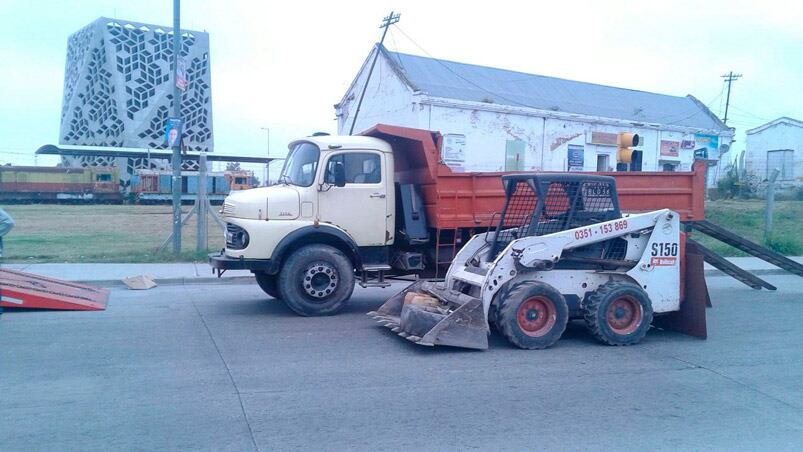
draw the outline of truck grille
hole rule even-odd
[[[236,250],[244,249],[248,246],[249,240],[249,235],[244,229],[236,225],[229,223],[227,223],[225,235],[226,243],[226,248]]]
[[[222,214],[225,216],[234,216],[235,212],[235,207],[234,205],[227,202],[223,202]]]

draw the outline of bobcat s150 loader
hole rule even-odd
[[[553,345],[562,335],[569,319],[582,319],[594,337],[608,345],[628,345],[637,343],[644,338],[654,319],[664,327],[705,338],[705,306],[708,295],[703,275],[703,258],[691,246],[687,249],[678,214],[668,209],[625,215],[620,212],[614,179],[608,176],[557,173],[503,175],[506,199],[496,230],[474,236],[456,255],[443,281],[418,281],[369,314],[402,337],[422,345],[447,345],[486,350],[492,325],[515,346],[528,349],[541,349]]]

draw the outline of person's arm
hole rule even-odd
[[[14,221],[10,215],[1,208],[0,209],[0,237],[6,235],[15,225]]]

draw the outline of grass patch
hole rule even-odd
[[[156,253],[156,249],[170,234],[172,227],[172,208],[168,206],[110,205],[13,205],[3,207],[15,220],[16,226],[4,239],[6,262],[130,262],[135,263],[205,261],[208,250],[196,251],[196,218],[191,219],[182,229],[182,252],[178,257],[169,252],[172,248],[168,245],[168,252]],[[210,216],[208,224],[209,232],[206,249],[216,250],[223,247],[223,233]],[[183,206],[184,215],[189,211],[189,206]]]
[[[718,200],[706,202],[706,219],[735,233],[747,239],[766,246],[782,254],[796,256],[803,255],[803,229],[800,224],[803,219],[803,201],[775,201],[773,220],[773,232],[769,240],[764,241],[764,216],[766,201],[762,200]],[[724,256],[748,256],[744,252],[702,234],[698,233],[693,237],[705,246]]]

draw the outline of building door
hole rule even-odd
[[[609,155],[605,154],[598,154],[597,157],[597,167],[596,171],[599,172],[606,172],[610,170],[609,163]]]
[[[505,171],[524,171],[524,155],[525,143],[520,140],[506,140],[506,147]]]

